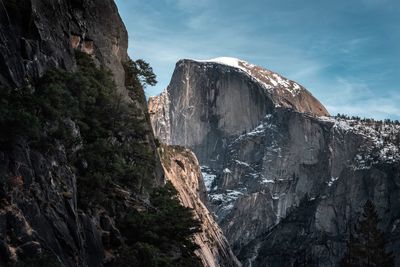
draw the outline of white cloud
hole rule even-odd
[[[357,116],[370,118],[383,119],[387,118],[394,119],[400,119],[400,108],[398,104],[399,99],[395,100],[382,97],[375,97],[377,98],[369,99],[361,102],[353,101],[355,102],[350,101],[347,103],[340,105],[333,105],[335,106],[328,105],[327,108],[330,113],[334,115],[338,113]]]
[[[388,83],[388,77],[394,77],[397,72],[388,73],[388,67],[378,71],[363,73],[384,63],[377,53],[365,54],[366,48],[377,40],[364,31],[350,34],[345,31],[319,32],[317,28],[304,32],[295,23],[306,23],[309,18],[303,18],[298,10],[271,11],[263,18],[255,18],[257,23],[249,22],[248,14],[221,9],[220,2],[208,0],[163,0],[169,5],[174,6],[172,10],[162,10],[154,8],[154,2],[143,4],[133,1],[133,7],[125,16],[130,25],[130,55],[134,58],[143,58],[150,62],[159,78],[160,83],[155,87],[146,89],[149,96],[162,91],[169,83],[176,61],[182,58],[206,59],[221,56],[231,56],[241,58],[277,72],[304,85],[322,102],[326,105],[331,113],[348,113],[352,115],[379,117],[400,116],[398,92],[385,99],[375,86]],[[138,6],[146,6],[145,10],[141,10]]]
[[[329,83],[326,81],[321,81],[328,86],[319,85],[324,89],[323,93],[324,95],[323,99],[329,112],[334,116],[338,113],[363,117],[367,117],[381,119],[389,118],[394,119],[400,119],[400,107],[398,104],[400,100],[398,93],[394,92],[384,95],[380,92],[374,91],[365,83],[361,81],[356,81],[342,77],[338,77]]]

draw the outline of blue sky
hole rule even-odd
[[[331,114],[343,113],[381,119],[385,118],[400,119],[400,0],[394,0],[247,0],[115,0],[129,33],[129,54],[134,59],[143,58],[151,64],[158,77],[159,85],[145,89],[148,96],[158,94],[168,85],[176,62],[181,58],[208,59],[223,56],[236,57],[277,72],[303,85],[327,107]]]

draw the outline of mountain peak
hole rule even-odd
[[[318,251],[311,256],[315,262],[338,265],[346,244],[343,236],[348,235],[349,221],[357,221],[360,205],[378,190],[380,195],[374,197],[378,207],[390,207],[382,215],[385,221],[397,222],[399,202],[389,201],[391,194],[399,194],[392,187],[400,172],[399,127],[389,123],[326,116],[327,112],[321,103],[299,84],[276,73],[234,58],[217,58],[203,61],[183,60],[178,62],[169,86],[159,97],[151,98],[148,107],[155,135],[163,142],[192,149],[199,161],[209,202],[208,206],[215,216],[236,254],[245,266],[292,266],[294,262],[305,262],[303,255],[311,251]],[[329,246],[321,246],[321,236],[331,236]],[[386,233],[393,235],[395,226],[387,227]],[[305,224],[309,228],[306,233],[299,236]],[[398,239],[394,250],[399,255],[400,248]],[[187,169],[185,178],[192,172]]]
[[[184,59],[179,61],[177,65],[186,62],[194,62],[198,64],[205,64],[205,66],[211,66],[220,65],[227,66],[236,70],[258,84],[265,90],[276,107],[291,108],[299,112],[311,114],[317,116],[329,116],[328,112],[324,106],[306,89],[300,84],[272,71],[240,59],[232,57],[219,57],[206,60]]]
[[[237,58],[231,57],[218,57],[216,58],[215,58],[207,60],[193,60],[199,62],[212,63],[216,63],[233,67],[237,68],[241,68],[241,63],[246,62],[242,60]]]

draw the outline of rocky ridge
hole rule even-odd
[[[211,59],[212,60],[195,60],[198,62],[209,64],[217,63],[235,68],[248,75],[248,78],[253,80],[262,85],[263,88],[267,90],[269,96],[276,107],[280,107],[291,108],[300,112],[314,114],[318,116],[330,115],[323,105],[307,91],[304,87],[297,83],[284,77],[277,73],[236,58],[222,57]]]
[[[310,100],[303,95],[311,96],[305,89],[297,90],[297,84],[239,60],[223,58],[205,61],[182,60],[178,62],[169,86],[159,97],[149,98],[149,110],[154,131],[160,140],[169,144],[185,146],[193,150],[199,160],[211,204],[210,208],[216,215],[218,221],[234,251],[245,266],[289,266],[304,259],[303,255],[311,255],[315,266],[329,266],[337,264],[344,250],[350,222],[356,220],[361,207],[368,198],[374,201],[383,220],[382,226],[391,241],[391,247],[396,254],[399,249],[398,215],[399,174],[399,126],[391,123],[345,119],[330,117],[325,108],[314,97]],[[299,92],[301,96],[297,105],[293,99]]]
[[[78,166],[71,163],[71,154],[84,149],[80,141],[68,148],[59,140],[45,140],[57,144],[50,150],[31,145],[29,138],[16,137],[14,142],[0,146],[0,266],[35,264],[50,266],[114,266],[115,260],[127,258],[134,265],[134,249],[126,256],[121,248],[128,242],[122,225],[129,214],[155,210],[149,201],[149,191],[164,184],[165,178],[148,118],[147,107],[142,88],[130,88],[126,83],[126,72],[128,35],[113,0],[71,0],[49,1],[19,0],[14,1],[4,1],[0,7],[0,90],[25,91],[34,92],[43,75],[54,69],[61,69],[65,71],[56,73],[76,73],[79,69],[76,58],[81,54],[87,59],[93,60],[99,69],[109,70],[116,84],[117,96],[121,95],[130,107],[129,119],[137,120],[137,128],[124,129],[132,133],[127,140],[123,133],[117,137],[138,147],[138,157],[143,156],[139,161],[148,161],[153,169],[141,169],[141,173],[129,175],[132,180],[136,174],[146,180],[138,187],[132,183],[128,186],[111,181],[106,189],[98,187],[98,192],[86,192],[77,186],[80,172],[88,166],[84,158]],[[237,266],[237,262],[220,230],[199,199],[196,190],[201,187],[201,183],[176,183],[183,195],[192,199],[188,206],[196,208],[196,216],[203,219],[204,232],[195,237],[201,248],[197,253],[206,266]],[[68,118],[64,122],[76,140],[82,140],[80,125]],[[89,207],[82,207],[82,194],[102,194],[101,203],[89,203]],[[172,181],[182,180],[184,174],[175,172],[169,175]],[[189,178],[193,181],[199,177],[196,168]],[[173,246],[172,251],[179,257],[179,251]],[[61,80],[57,85],[63,87]],[[112,142],[118,142],[115,136]]]
[[[223,155],[217,152],[223,145],[224,141],[211,137],[220,136],[226,139],[233,135],[239,135],[246,131],[250,131],[256,127],[264,116],[276,108],[291,108],[297,111],[319,115],[329,115],[325,108],[305,89],[300,85],[277,74],[240,60],[223,58],[222,64],[218,59],[206,61],[180,60],[177,64],[168,89],[159,97],[149,98],[149,112],[152,118],[157,118],[152,124],[156,135],[164,142],[183,145],[190,147],[199,146],[194,150],[201,162],[212,154],[212,158],[219,157],[218,162],[223,161]],[[214,139],[216,143],[210,142],[204,147],[205,135],[207,140]],[[187,122],[191,121],[190,128]]]
[[[206,267],[229,266],[240,266],[220,228],[204,204],[207,200],[206,191],[201,176],[201,172],[196,156],[189,150],[181,147],[167,146],[163,145],[160,149],[161,158],[167,181],[170,180],[179,193],[179,197],[184,206],[194,209],[195,217],[201,221],[202,231],[195,235],[195,243],[200,247],[197,252],[203,263]]]

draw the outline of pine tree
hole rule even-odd
[[[358,222],[354,227],[354,232],[350,234],[349,240],[347,244],[347,250],[341,261],[340,266],[345,267],[389,267],[394,266],[394,257],[392,253],[385,250],[386,242],[383,232],[378,229],[378,224],[380,220],[374,205],[369,199],[364,206],[362,215]]]

